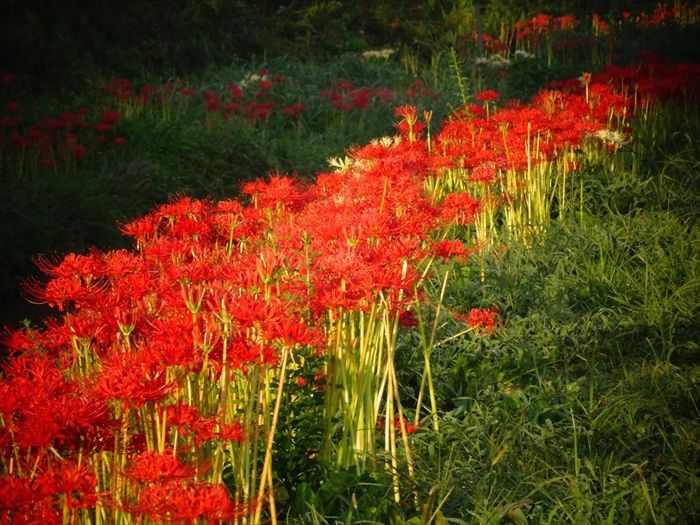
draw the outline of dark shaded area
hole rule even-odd
[[[120,72],[125,75],[136,75],[150,68],[179,71],[202,68],[225,58],[248,56],[261,50],[261,22],[265,15],[264,8],[252,9],[253,2],[213,2],[173,0],[159,0],[143,2],[129,0],[103,1],[20,0],[4,2],[0,35],[3,68],[45,79],[51,85],[46,87],[70,85],[79,80],[76,76],[91,74],[95,71]]]
[[[146,2],[135,0],[8,0],[0,8],[0,61],[2,71],[12,71],[41,81],[31,86],[37,90],[68,90],[97,73],[137,76],[147,71],[175,75],[200,71],[209,66],[264,56],[290,55],[304,59],[324,59],[343,52],[360,50],[379,45],[408,46],[427,54],[438,46],[453,44],[458,35],[475,28],[473,3],[448,0],[421,2],[402,0],[360,0],[352,2],[333,0],[300,0],[285,2],[241,0],[157,0]],[[537,12],[585,14],[628,10],[633,13],[653,9],[656,3],[608,0],[554,2],[542,0],[482,0],[485,32],[496,35],[502,23],[508,24]]]

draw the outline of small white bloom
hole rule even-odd
[[[494,54],[487,57],[478,57],[474,60],[476,64],[480,65],[484,65],[488,67],[499,68],[507,66],[511,64],[510,60],[499,54]]]
[[[336,168],[336,171],[346,171],[350,169],[353,164],[353,160],[347,156],[343,158],[339,157],[332,157],[326,160],[331,167]]]
[[[395,136],[391,137],[387,136],[383,136],[385,137],[375,138],[370,140],[370,145],[380,145],[386,148],[394,147],[399,144],[401,140],[401,136]]]
[[[515,59],[527,59],[534,58],[535,55],[524,50],[519,49],[514,52]]]
[[[627,145],[633,142],[632,141],[631,137],[622,132],[615,130],[603,129],[595,132],[594,136],[601,140],[605,143],[620,146]]]
[[[385,49],[373,50],[369,50],[362,53],[362,57],[366,59],[376,58],[387,59],[393,55],[396,51],[390,48],[383,48]]]

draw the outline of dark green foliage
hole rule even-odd
[[[39,90],[64,89],[77,86],[76,74],[99,72],[136,76],[146,71],[179,72],[200,70],[213,64],[229,63],[239,58],[246,58],[263,53],[267,27],[265,23],[267,13],[257,2],[231,1],[165,1],[142,2],[131,0],[82,2],[77,0],[57,1],[30,1],[4,1],[0,16],[0,45],[3,68],[42,81],[32,88]]]

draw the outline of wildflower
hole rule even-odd
[[[415,142],[422,132],[426,125],[418,121],[417,107],[413,105],[403,105],[395,109],[394,114],[403,118],[397,125],[400,132],[409,142]]]
[[[243,505],[235,505],[231,500],[227,488],[222,484],[212,484],[180,480],[172,480],[167,482],[149,484],[142,488],[138,495],[138,503],[129,510],[133,512],[147,515],[152,521],[163,522],[192,523],[205,519],[210,522],[230,521],[239,521],[241,517],[251,513],[255,506],[255,500]]]
[[[419,322],[418,318],[412,310],[402,310],[399,315],[399,324],[403,327],[408,328],[418,326]]]
[[[376,58],[387,59],[391,57],[396,51],[390,48],[384,48],[379,50],[368,50],[363,52],[362,55],[363,58],[368,59]]]
[[[73,146],[72,153],[72,154],[75,159],[80,160],[84,159],[87,154],[87,150],[85,146],[81,144],[77,144]]]
[[[517,59],[530,59],[535,58],[535,55],[524,50],[520,49],[519,49],[514,52],[514,57]]]
[[[466,263],[471,252],[465,247],[463,242],[458,239],[453,240],[443,239],[433,245],[433,249],[436,255],[440,258],[443,263],[452,258],[462,264]]]
[[[204,98],[206,111],[210,112],[219,109],[221,106],[221,102],[220,97],[218,93],[209,91],[202,92],[202,97]]]
[[[482,102],[495,102],[500,96],[497,90],[484,90],[475,94],[476,99]]]
[[[39,501],[49,494],[38,494],[37,487],[30,481],[25,479],[3,474],[0,478],[0,508],[5,512],[9,511],[22,512],[27,512]]]
[[[108,110],[102,112],[100,117],[100,121],[105,124],[109,126],[113,125],[121,119],[121,114],[117,111]]]
[[[282,109],[282,113],[290,117],[298,117],[305,109],[303,104],[299,103],[295,103]]]
[[[405,417],[403,418],[395,417],[393,421],[393,425],[396,430],[400,430],[403,423],[403,425],[407,434],[414,434],[417,430],[417,425],[409,422]],[[386,425],[386,419],[381,417],[377,418],[377,426],[380,428],[384,428]]]
[[[456,319],[467,323],[469,327],[477,333],[484,335],[492,333],[495,326],[498,315],[498,309],[494,308],[486,309],[472,308],[468,314],[455,313],[454,315]]]
[[[499,54],[494,54],[487,57],[477,57],[474,62],[479,65],[484,65],[488,67],[497,68],[505,67],[510,65],[511,61],[503,56]]]
[[[440,216],[446,222],[450,222],[454,221],[456,224],[463,225],[473,223],[477,215],[481,209],[481,203],[477,200],[473,198],[469,192],[451,193],[442,202],[440,208]]]
[[[595,132],[594,136],[599,139],[605,143],[615,146],[621,146],[631,144],[633,140],[629,136],[622,132],[615,130],[606,129],[602,129]]]
[[[498,178],[498,172],[494,162],[486,162],[475,167],[469,176],[469,180],[473,182],[477,182],[485,184],[493,184]]]
[[[258,87],[262,95],[274,87],[274,83],[266,79],[265,79],[258,81]]]
[[[172,449],[166,448],[162,454],[146,451],[135,457],[124,473],[124,475],[128,478],[141,483],[152,482],[156,481],[161,482],[169,480],[190,479],[195,476],[196,470],[194,466],[181,462],[178,458],[173,455]]]
[[[232,99],[242,99],[243,97],[243,92],[241,88],[238,84],[234,83],[230,83],[226,88],[228,92]]]
[[[276,106],[274,102],[269,101],[267,102],[256,102],[250,103],[247,107],[248,112],[246,118],[249,120],[266,120],[270,115]]]

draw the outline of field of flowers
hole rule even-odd
[[[470,34],[423,69],[417,57],[380,51],[344,58],[324,70],[273,63],[154,83],[117,77],[100,81],[76,105],[53,112],[24,99],[22,79],[7,71],[1,77],[0,164],[9,197],[1,235],[9,247],[4,281],[18,277],[26,298],[53,311],[41,322],[27,319],[4,332],[0,403],[0,523],[313,523],[445,524],[490,523],[693,523],[700,515],[694,502],[700,495],[698,313],[700,278],[697,178],[700,167],[700,64],[645,49],[630,62],[616,63],[626,32],[699,28],[700,9],[677,2],[673,7],[612,17],[536,16],[502,28],[501,35]],[[24,236],[52,224],[57,233],[42,250]],[[40,273],[32,275],[26,261],[31,255]]]

